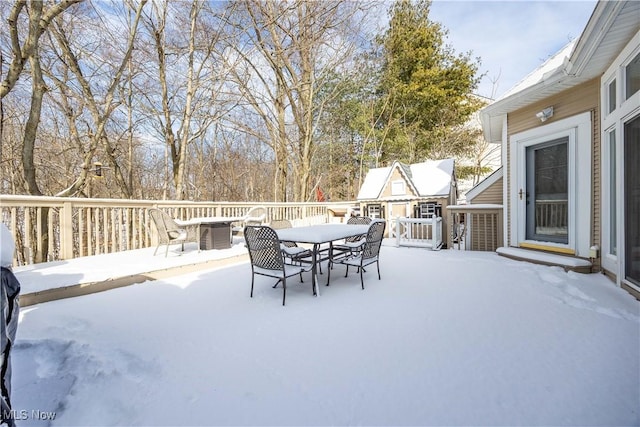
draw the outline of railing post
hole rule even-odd
[[[396,247],[399,247],[400,245],[401,226],[400,221],[401,218],[400,217],[396,217],[396,231]]]
[[[431,226],[432,243],[431,249],[435,251],[437,244],[437,232],[436,228],[437,222],[437,216],[434,214],[431,218]]]
[[[60,215],[60,252],[61,259],[73,259],[73,206],[71,202],[63,202],[62,211]]]

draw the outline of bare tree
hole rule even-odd
[[[153,58],[155,68],[149,72],[148,78],[158,80],[158,87],[149,84],[146,96],[149,109],[157,124],[154,129],[167,146],[167,166],[171,168],[171,175],[176,197],[182,199],[186,197],[190,187],[187,181],[189,165],[189,146],[205,136],[209,127],[224,111],[216,97],[225,79],[219,74],[224,72],[218,65],[216,58],[216,44],[223,33],[220,27],[212,23],[224,20],[225,9],[221,8],[215,10],[209,9],[207,3],[197,0],[193,0],[188,3],[183,1],[162,0],[154,2],[150,12],[145,15],[144,22],[152,42],[154,53],[149,52],[149,58]],[[168,187],[163,197],[168,197]],[[181,31],[185,28],[189,29],[185,32]]]
[[[10,92],[17,82],[27,62],[35,55],[37,55],[39,42],[41,36],[48,28],[52,20],[75,4],[84,0],[63,0],[58,3],[50,2],[49,7],[45,9],[46,2],[43,0],[16,0],[8,18],[9,30],[11,42],[12,61],[7,74],[0,84],[0,98],[3,98]],[[23,13],[27,15],[25,19],[28,19],[28,33],[22,41],[20,35],[20,18]]]
[[[277,200],[285,200],[288,186],[294,187],[293,197],[297,200],[306,200],[315,182],[312,176],[312,165],[317,146],[314,137],[325,103],[340,94],[336,92],[325,92],[321,98],[319,92],[328,88],[327,84],[335,73],[346,67],[355,50],[359,26],[354,18],[370,6],[362,2],[269,0],[259,2],[247,1],[241,2],[236,19],[238,28],[247,28],[247,32],[241,36],[241,41],[230,45],[237,58],[246,62],[246,68],[235,75],[235,81],[248,106],[261,118],[270,138],[267,142],[273,149],[277,169],[274,195]]]
[[[114,63],[110,80],[103,80],[101,75],[100,66],[94,68],[93,82],[85,75],[88,64],[82,66],[79,58],[83,56],[92,57],[78,45],[79,52],[75,51],[74,46],[67,33],[70,23],[57,18],[53,35],[60,50],[59,55],[63,60],[62,64],[74,78],[80,89],[78,96],[91,117],[91,122],[85,121],[89,128],[87,133],[88,141],[87,146],[81,149],[83,159],[79,174],[71,184],[56,195],[61,196],[67,196],[74,195],[83,189],[86,183],[92,160],[97,148],[101,147],[109,165],[112,169],[117,184],[125,197],[130,198],[132,193],[131,186],[126,179],[115,155],[116,149],[107,131],[107,126],[115,110],[122,102],[116,95],[133,50],[139,20],[144,6],[148,0],[141,0],[136,7],[134,23],[129,30],[123,56]],[[67,112],[67,117],[72,118],[73,108],[68,104],[68,99],[72,85],[67,81],[61,79],[54,71],[48,75],[56,84],[62,94],[61,104]],[[79,143],[79,134],[76,124],[70,119],[69,126],[74,140]],[[93,66],[108,59],[104,57],[94,58]],[[107,87],[104,92],[99,91],[100,87]]]

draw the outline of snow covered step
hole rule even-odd
[[[554,266],[559,266],[563,268],[567,271],[569,270],[581,273],[590,273],[592,265],[590,261],[580,258],[564,255],[555,254],[534,250],[510,247],[500,247],[495,250],[498,254],[512,259],[531,262],[533,263]]]

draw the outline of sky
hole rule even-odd
[[[269,278],[257,277],[253,298],[249,297],[252,270],[246,260],[220,268],[205,268],[184,274],[94,294],[22,307],[13,351],[13,408],[21,427],[38,426],[281,425],[555,425],[627,426],[640,424],[640,303],[601,274],[566,273],[562,269],[509,260],[494,253],[396,247],[386,239],[380,257],[381,281],[373,267],[366,272],[364,291],[354,270],[345,279],[343,266],[336,266],[329,287],[321,286],[320,296],[313,297],[308,272],[301,284],[295,276],[288,282],[286,306],[282,306],[282,289]],[[244,246],[238,240],[232,249],[199,252],[189,245],[183,254],[175,244],[167,256],[153,256],[153,249],[65,261],[36,272],[19,266],[15,273],[27,291],[94,280],[151,268],[159,262],[188,264],[207,256],[234,255]]]
[[[440,22],[449,30],[448,41],[458,53],[472,51],[472,57],[480,57],[482,61],[479,73],[486,74],[479,86],[477,93],[482,96],[497,99],[570,41],[580,36],[586,25],[596,5],[596,1],[473,1],[433,0],[430,16],[433,21]]]

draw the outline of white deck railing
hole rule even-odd
[[[442,218],[434,216],[431,218],[413,218],[399,217],[390,220],[390,238],[395,238],[396,242],[396,246],[406,246],[430,248],[433,250],[439,250],[442,246]]]
[[[0,220],[8,226],[16,243],[16,257],[13,265],[22,265],[143,248],[155,245],[155,228],[148,213],[149,208],[161,208],[177,219],[188,220],[195,217],[219,216],[224,217],[242,217],[254,206],[264,206],[267,211],[266,221],[273,219],[289,219],[300,225],[316,224],[330,221],[328,210],[356,202],[327,203],[207,202],[70,198],[0,195]]]
[[[467,205],[453,205],[447,206],[449,218],[449,232],[453,242],[452,248],[477,251],[494,251],[499,247],[504,245],[503,236],[503,206],[498,204],[471,204]]]

